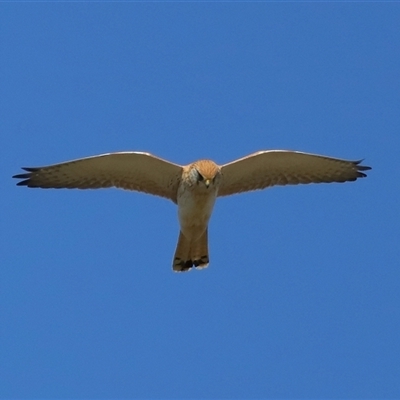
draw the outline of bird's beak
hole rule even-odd
[[[208,188],[210,184],[210,179],[206,179],[204,182],[206,187]]]

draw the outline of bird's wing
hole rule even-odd
[[[118,152],[100,155],[42,167],[30,168],[23,168],[27,173],[15,175],[14,178],[23,179],[16,185],[24,185],[29,187],[52,188],[69,188],[90,189],[114,187],[143,192],[164,197],[176,202],[177,190],[182,172],[182,167],[147,153],[137,152]]]
[[[323,156],[300,152],[280,150],[274,150],[270,151],[260,151],[243,158],[236,160],[221,167],[222,179],[218,192],[219,197],[237,193],[261,189],[275,185],[339,182],[353,181],[366,175],[362,172],[372,168],[360,165],[361,161],[351,161]]]

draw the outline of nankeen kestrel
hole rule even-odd
[[[217,197],[261,189],[276,185],[340,182],[352,181],[367,176],[362,172],[372,168],[360,165],[361,161],[351,161],[300,152],[279,150],[257,152],[221,166],[210,160],[200,160],[186,166],[181,166],[143,152],[119,152],[100,155],[43,167],[23,168],[27,173],[15,175],[14,178],[23,179],[17,185],[45,188],[70,188],[89,189],[115,187],[143,192],[167,198],[177,204],[180,229],[178,241],[173,261],[173,270],[178,272],[190,270],[193,266],[197,268],[203,268],[209,265],[208,240],[208,223]]]

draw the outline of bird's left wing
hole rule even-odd
[[[15,175],[13,178],[24,179],[17,184],[35,188],[69,188],[90,189],[114,187],[143,192],[167,198],[176,202],[177,190],[182,172],[182,167],[147,153],[139,152],[118,152],[100,155],[42,167],[30,168],[23,168],[27,173]]]
[[[372,168],[360,165],[361,161],[351,161],[295,151],[277,150],[270,151],[261,151],[224,165],[221,168],[222,179],[218,192],[218,196],[224,196],[237,193],[261,189],[275,185],[319,183],[355,181],[358,178],[367,176],[362,172]]]

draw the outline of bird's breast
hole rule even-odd
[[[178,206],[178,213],[181,230],[187,238],[192,238],[194,239],[202,234],[207,227],[216,199],[216,191],[212,189],[198,191],[187,188],[178,191],[178,196],[177,200]]]

